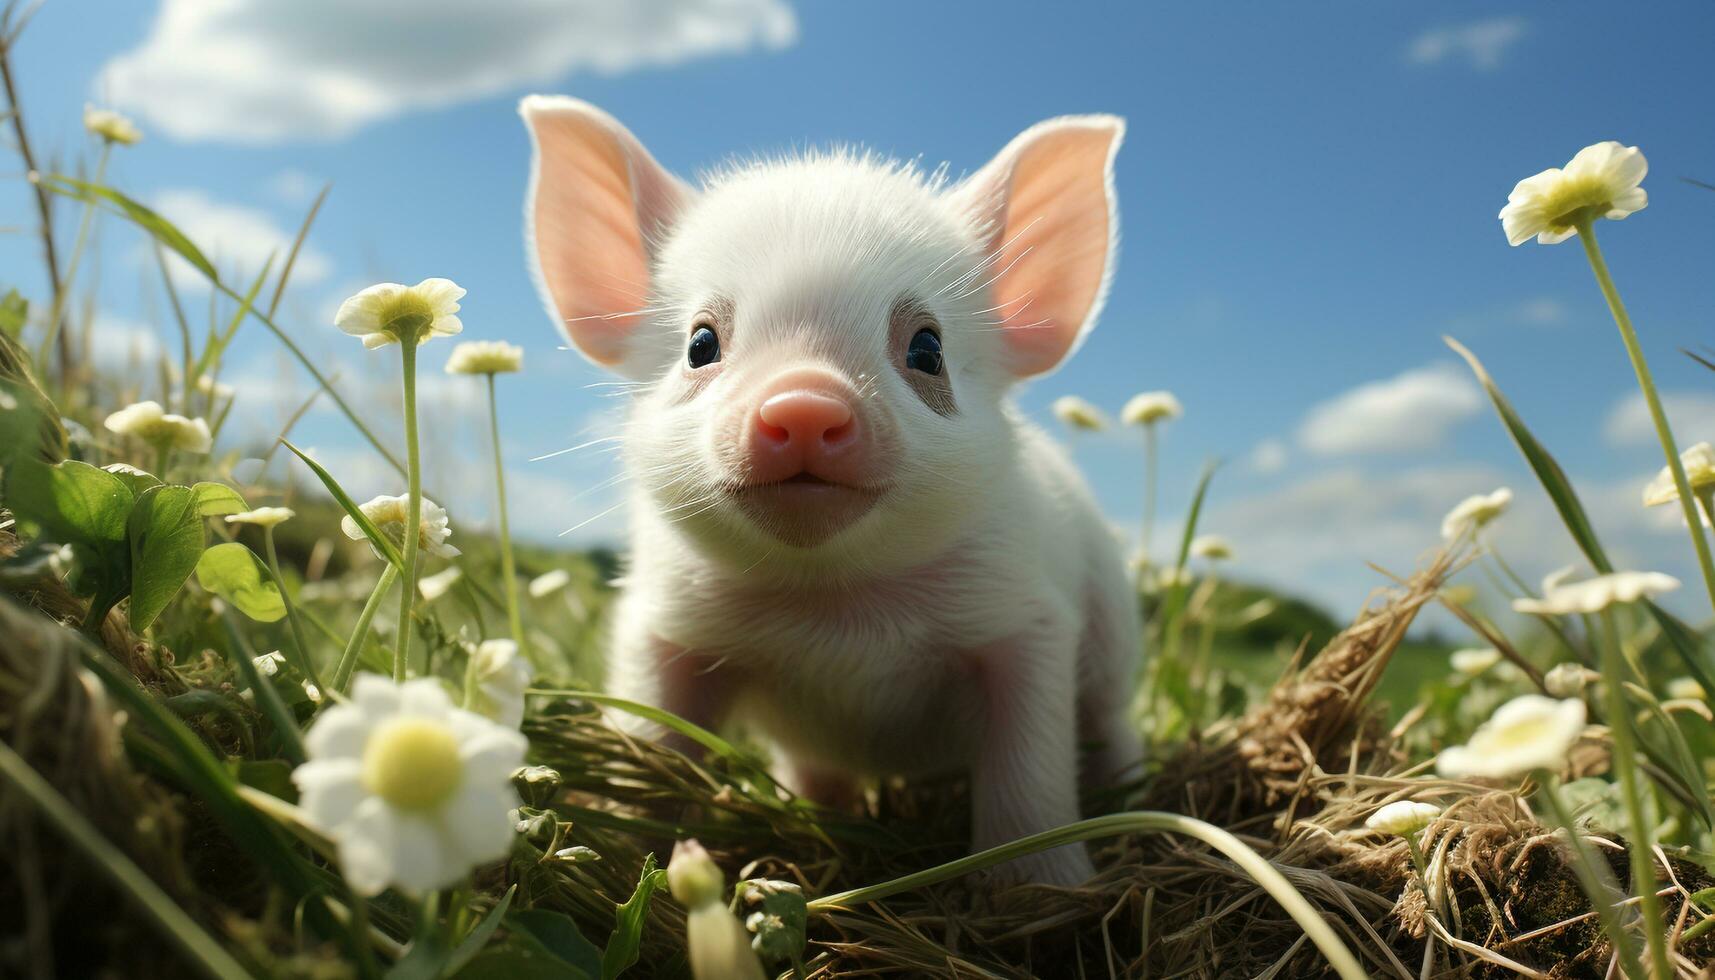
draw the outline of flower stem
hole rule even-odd
[[[1628,977],[1635,976],[1640,965],[1634,941],[1621,915],[1625,899],[1604,860],[1589,845],[1579,831],[1574,818],[1561,797],[1557,779],[1548,770],[1540,770],[1535,774],[1557,826],[1566,831],[1572,855],[1571,866],[1582,888],[1591,902],[1602,926],[1612,943],[1623,973]]]
[[[512,543],[509,531],[508,510],[498,418],[495,374],[489,373],[486,377],[498,507],[499,541],[509,626],[513,640],[528,659],[528,650],[521,616]]]
[[[321,681],[315,670],[308,645],[294,604],[289,595],[286,583],[281,573],[275,545],[272,527],[264,527],[263,532],[266,556],[270,573],[280,593],[297,656],[296,666],[306,679],[318,689],[322,689]]]
[[[1668,958],[1654,868],[1653,827],[1637,776],[1631,713],[1625,698],[1626,670],[1612,608],[1601,611],[1605,642],[1600,645],[1607,719],[1612,746],[1612,764],[1618,778],[1630,828],[1628,839],[1633,885],[1638,897],[1653,975],[1659,980],[1670,980],[1673,974]]]
[[[1153,529],[1157,495],[1157,442],[1154,422],[1144,425],[1145,435],[1145,451],[1146,459],[1144,511],[1141,543],[1145,560],[1149,556],[1152,545]]]
[[[343,695],[346,691],[360,651],[370,634],[372,621],[387,591],[396,581],[398,573],[397,567],[386,562],[375,587],[362,610],[336,668],[333,681],[333,693]]]
[[[415,390],[416,340],[414,336],[401,337],[403,405],[407,458],[407,509],[402,559],[403,569],[397,633],[393,664],[393,678],[397,683],[406,680],[411,630],[411,613],[417,589],[417,570],[422,507]]]
[[[69,801],[6,743],[0,740],[0,782],[9,783],[45,818],[41,824],[56,831],[85,855],[89,866],[108,878],[135,903],[190,960],[202,967],[202,973],[215,978],[244,978],[252,975],[119,848],[112,843]]]
[[[851,890],[809,901],[808,911],[820,913],[877,900],[987,868],[1021,856],[1068,844],[1102,837],[1145,832],[1176,832],[1204,842],[1233,861],[1286,910],[1344,980],[1358,980],[1367,976],[1359,962],[1342,941],[1325,916],[1306,900],[1274,865],[1227,831],[1193,818],[1165,812],[1133,811],[1081,821],[1033,835],[960,859],[876,885]]]
[[[1696,499],[1691,489],[1654,382],[1634,329],[1612,279],[1593,231],[1593,218],[1586,217],[1577,223],[1578,237],[1619,330],[1672,475],[1711,603],[1715,608],[1715,562],[1698,514]]]
[[[62,283],[56,284],[45,334],[37,360],[44,374],[48,360],[61,330],[67,296],[73,287],[81,257],[84,252],[96,209],[94,201],[89,199],[84,205],[77,234]],[[92,182],[97,185],[103,184],[113,142],[104,139]],[[70,364],[61,362],[59,378],[62,389],[69,383]]]

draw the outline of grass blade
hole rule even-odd
[[[109,204],[117,214],[147,231],[158,241],[184,259],[213,282],[219,282],[218,271],[190,239],[172,223],[154,211],[112,188],[54,174],[41,176],[40,184],[44,189],[94,205]]]
[[[276,313],[291,273],[312,225],[333,185],[329,181],[321,190],[310,207],[289,251],[266,312],[271,319]]]
[[[311,468],[340,506],[391,564],[398,568],[403,569],[403,560],[394,544],[383,535],[372,521],[361,510],[327,470],[289,441],[281,438],[280,442]]]
[[[1548,495],[1576,544],[1599,574],[1611,573],[1614,569],[1570,481],[1552,455],[1533,435],[1476,356],[1452,337],[1443,337],[1444,341],[1467,362],[1488,395],[1509,434]],[[1688,626],[1653,602],[1646,602],[1645,606],[1661,627],[1662,633],[1690,673],[1708,690],[1715,690],[1715,674],[1705,662],[1702,638]]]
[[[42,814],[43,824],[57,832],[83,853],[89,866],[105,875],[143,911],[203,973],[218,980],[248,977],[252,975],[172,900],[139,866],[95,828],[78,810],[5,742],[0,740],[0,777],[14,786]]]
[[[112,212],[142,227],[189,261],[208,279],[215,292],[242,303],[246,300],[220,279],[214,268],[186,237],[162,217],[115,190],[57,175],[48,175],[40,180],[44,189],[80,200],[108,201]],[[372,446],[402,475],[405,471],[404,465],[374,433],[331,384],[312,360],[269,315],[250,306],[249,312],[267,328],[331,397],[340,410]]]

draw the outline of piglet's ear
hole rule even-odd
[[[1114,115],[1065,116],[1037,124],[1018,136],[988,164],[952,190],[952,200],[975,222],[984,238],[990,264],[980,277],[992,280],[993,303],[1013,356],[1011,366],[1018,376],[1036,375],[1053,369],[1075,350],[1098,316],[1110,279],[1117,239],[1117,204],[1113,188],[1113,160],[1124,135],[1124,121]]]
[[[608,114],[578,99],[533,95],[523,99],[519,110],[531,135],[535,153],[526,205],[526,244],[545,300],[570,341],[590,360],[627,374],[630,340],[647,316],[639,312],[648,306],[652,254],[694,192],[657,163],[633,135]]]

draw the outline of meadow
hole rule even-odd
[[[380,406],[351,401],[293,339],[308,327],[281,315],[298,253],[324,202],[309,207],[295,247],[239,280],[221,274],[196,241],[104,177],[111,154],[148,152],[131,120],[91,107],[86,162],[58,173],[35,158],[8,66],[9,127],[24,175],[9,186],[37,207],[49,293],[0,297],[0,974],[364,978],[895,976],[1027,977],[1700,977],[1715,963],[1715,664],[1709,516],[1715,505],[1715,449],[1676,444],[1598,239],[1605,223],[1645,207],[1640,149],[1602,142],[1518,185],[1495,233],[1540,242],[1591,268],[1595,288],[1566,301],[1603,304],[1619,335],[1578,337],[1630,359],[1662,445],[1662,472],[1639,503],[1681,511],[1701,581],[1613,567],[1573,485],[1474,352],[1452,339],[1538,483],[1448,503],[1446,524],[1427,528],[1416,567],[1375,569],[1375,591],[1330,614],[1244,579],[1244,546],[1199,525],[1204,491],[1222,470],[1203,471],[1177,538],[1138,552],[1132,571],[1148,634],[1132,712],[1149,752],[1138,778],[1088,794],[1085,821],[968,856],[968,791],[960,779],[878,785],[852,810],[824,809],[781,787],[761,746],[603,693],[602,649],[619,554],[514,544],[507,530],[495,389],[528,365],[510,344],[458,342],[458,275],[363,289],[339,311],[351,357],[397,362],[403,440],[381,437]],[[241,331],[271,337],[398,479],[398,494],[360,502],[286,429],[262,444],[231,435],[247,394],[222,382],[223,357]],[[472,532],[435,504],[422,462],[438,445],[418,431],[417,378],[443,369],[487,391],[499,533]],[[93,235],[129,236],[161,255],[161,362],[124,374],[94,367],[84,258]],[[1489,538],[1517,493],[1547,497],[1585,563],[1540,583],[1523,581]],[[1181,413],[1171,393],[1147,391],[1125,406],[1055,405],[1067,432],[1124,425],[1151,461],[1144,529],[1157,520],[1154,441]],[[1099,875],[1081,888],[995,885],[984,871],[1021,854],[1079,840],[1090,844]],[[205,277],[215,299],[204,311],[179,301],[167,257]],[[615,716],[644,716],[682,735],[687,752],[626,736]],[[1687,619],[1654,598],[1679,588],[1703,598]],[[1431,607],[1458,631],[1412,631]]]

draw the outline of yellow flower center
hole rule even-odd
[[[1607,181],[1597,176],[1580,176],[1561,179],[1541,201],[1541,213],[1548,217],[1549,224],[1558,228],[1570,227],[1586,215],[1580,212],[1589,211],[1589,217],[1597,217],[1610,210],[1614,190]]]
[[[1555,726],[1550,718],[1543,717],[1535,717],[1516,721],[1501,728],[1491,730],[1489,742],[1484,748],[1491,750],[1502,750],[1527,747],[1539,744],[1555,734]]]
[[[435,311],[429,303],[414,291],[407,289],[381,309],[378,317],[382,330],[400,339],[419,337],[431,324],[435,318]]]
[[[461,782],[463,765],[455,738],[444,726],[423,719],[402,718],[383,724],[369,739],[363,755],[363,782],[366,788],[395,806],[404,809],[427,809],[441,803],[451,796]]]

